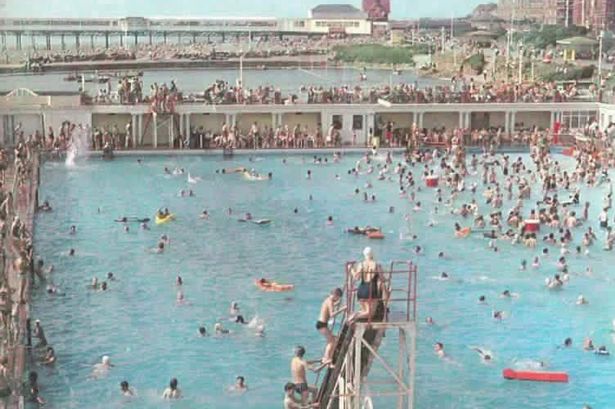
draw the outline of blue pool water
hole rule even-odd
[[[611,296],[613,253],[601,251],[602,236],[589,255],[568,257],[573,273],[593,267],[594,277],[575,276],[562,291],[551,292],[544,289],[544,277],[554,274],[557,248],[538,270],[518,271],[520,259],[531,260],[543,246],[533,250],[499,241],[500,253],[489,252],[487,240],[475,234],[465,240],[452,239],[453,218],[443,206],[436,217],[429,213],[435,192],[424,189],[416,195],[426,210],[414,213],[408,200],[399,197],[397,183],[364,176],[357,179],[346,174],[358,157],[346,157],[339,165],[312,165],[309,156],[288,156],[286,164],[277,156],[260,156],[253,164],[240,155],[229,161],[211,157],[147,157],[140,166],[134,158],[120,158],[108,163],[93,159],[79,161],[75,168],[67,169],[62,162],[47,162],[43,167],[40,200],[49,200],[56,210],[37,216],[35,236],[38,255],[56,267],[52,278],[66,296],[48,296],[42,287],[34,290],[33,318],[40,319],[59,357],[54,369],[37,367],[48,408],[281,408],[282,386],[289,378],[289,363],[294,345],[305,344],[309,357],[320,357],[324,341],[314,328],[320,303],[331,289],[342,284],[344,261],[359,258],[364,245],[371,244],[379,261],[413,258],[412,248],[419,243],[426,253],[415,258],[419,268],[419,317],[433,316],[437,326],[419,325],[416,392],[417,408],[579,408],[586,402],[596,408],[613,406],[614,360],[582,351],[582,338],[590,335],[596,344],[614,348],[610,329],[615,313],[615,299]],[[502,380],[501,369],[527,359],[544,360],[552,370],[567,370],[572,378],[569,384],[520,383]],[[232,300],[239,301],[243,314],[250,318],[257,315],[266,322],[266,337],[257,337],[251,329],[224,322],[233,333],[225,337],[196,337],[198,325],[205,324],[210,331],[218,318],[226,316]],[[167,207],[177,214],[177,221],[142,232],[135,224],[127,234],[113,219],[122,215],[151,216],[158,207]],[[244,165],[275,175],[269,182],[250,182],[237,175],[216,175],[215,169]],[[294,293],[259,293],[252,282],[261,275],[297,285]],[[387,238],[379,242],[342,233],[345,227],[368,224],[382,226]],[[159,399],[170,378],[177,377],[186,398],[171,404]],[[237,215],[248,210],[256,217],[273,219],[271,226],[238,223],[224,213],[230,206]],[[86,289],[93,276],[103,279],[110,270],[119,278],[105,294]],[[91,380],[92,365],[108,354],[115,366],[106,378]],[[164,176],[163,167],[183,167],[203,180],[195,185],[187,185],[185,176]],[[224,392],[238,374],[245,376],[251,391],[238,397]],[[592,201],[592,225],[598,226],[596,218],[605,187],[581,195],[581,199]],[[366,203],[352,192],[370,180],[378,202]],[[171,237],[171,247],[162,256],[148,253],[163,232]],[[175,276],[179,273],[185,279],[184,292],[190,305],[176,306]],[[125,379],[136,388],[138,397],[130,400],[120,397],[119,382]],[[494,351],[495,361],[484,365],[470,346],[480,346]],[[431,346],[440,340],[455,362],[444,362],[435,356]],[[491,319],[491,309],[505,310],[509,318],[497,323]],[[507,288],[521,295],[516,300],[499,299],[497,295]],[[192,187],[195,198],[177,198],[179,189]],[[418,233],[416,242],[400,240],[399,233]],[[572,349],[556,348],[567,337],[574,339]],[[581,292],[590,303],[579,308],[574,302]],[[447,283],[433,278],[444,270],[452,276]],[[198,214],[208,208],[210,221],[199,220]],[[479,295],[487,295],[488,306],[477,305]],[[465,192],[457,203],[469,202],[472,193]],[[72,223],[79,229],[74,237],[67,233]],[[324,225],[328,215],[334,216],[334,227]],[[70,247],[77,249],[75,258],[65,255]],[[449,256],[443,260],[436,256],[443,249]],[[310,181],[305,178],[307,168],[315,175]],[[388,214],[388,206],[395,206],[395,214]],[[539,200],[537,187],[531,201]],[[426,227],[432,217],[438,224]],[[574,241],[582,239],[578,229]]]

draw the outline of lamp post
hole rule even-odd
[[[521,42],[519,42],[518,47],[518,83],[520,84],[522,83],[522,79],[523,59],[523,46]]]
[[[599,46],[598,67],[598,86],[601,87],[602,81],[602,63],[603,43],[604,32],[605,31],[601,30],[599,36]]]
[[[240,50],[239,63],[239,87],[242,88],[243,88],[243,59],[244,55],[243,50]]]
[[[535,61],[536,57],[535,53],[535,49],[532,49],[530,56],[531,60],[531,79],[532,83],[534,82],[535,78]]]

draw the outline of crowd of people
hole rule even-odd
[[[24,396],[27,402],[41,404],[45,403],[39,393],[38,374],[34,369],[29,372],[26,381],[22,383],[20,375],[14,372],[17,358],[14,352],[17,346],[30,330],[22,319],[24,315],[22,310],[28,301],[28,292],[31,285],[36,279],[43,279],[45,272],[50,270],[45,267],[43,260],[34,261],[33,236],[28,219],[28,207],[35,203],[35,194],[31,190],[35,176],[36,156],[41,147],[41,140],[32,136],[25,137],[23,131],[16,129],[16,144],[12,156],[4,150],[0,151],[0,228],[2,239],[3,264],[0,269],[0,303],[2,334],[2,344],[0,360],[0,401],[4,405],[8,403],[12,396]],[[31,334],[39,341],[34,345],[26,345],[32,348],[36,359],[43,363],[52,363],[55,358],[53,348],[48,345],[40,321],[35,321]],[[6,179],[6,173],[9,169],[13,175],[13,180]],[[46,208],[44,203],[40,208]]]
[[[449,85],[440,85],[419,87],[418,83],[374,86],[351,85],[329,86],[301,86],[296,93],[284,93],[280,87],[272,85],[244,86],[238,81],[234,84],[224,80],[217,80],[205,88],[203,92],[180,92],[173,80],[168,88],[176,91],[174,103],[203,103],[209,105],[262,105],[266,104],[281,105],[310,104],[376,104],[382,101],[394,104],[434,104],[457,103],[516,103],[567,102],[587,96],[591,99],[598,98],[595,90],[590,89],[582,94],[574,82],[563,86],[552,82],[525,83],[521,85],[512,82],[478,83],[472,78],[453,78]],[[117,85],[118,98],[110,98],[113,94],[110,83],[106,86],[99,89],[98,93],[93,99],[93,103],[109,103],[132,104],[150,102],[154,96],[143,97],[143,82],[141,77],[131,78],[125,77]],[[158,87],[161,91],[163,87],[153,83],[152,88]]]
[[[177,43],[174,38],[165,43],[158,40],[150,45],[148,37],[142,37],[140,43],[135,46],[131,43],[124,46],[115,43],[113,37],[109,48],[105,48],[98,38],[93,48],[90,42],[81,42],[79,49],[75,48],[74,43],[65,43],[66,50],[46,50],[39,47],[33,50],[24,58],[23,53],[12,53],[6,57],[11,60],[20,59],[28,71],[34,71],[43,70],[46,65],[57,63],[99,62],[110,61],[147,61],[194,60],[207,61],[236,59],[240,57],[251,59],[264,59],[280,57],[304,57],[326,55],[334,45],[341,43],[362,43],[365,39],[349,39],[339,40],[326,36],[314,38],[286,36],[281,38],[277,36],[261,36],[250,40],[243,36],[239,38],[234,35],[228,35],[223,39],[218,36],[198,37],[195,42],[192,36],[184,35],[182,43]],[[130,41],[124,38],[124,42]]]
[[[436,207],[447,205],[456,224],[452,234],[458,238],[467,237],[475,229],[489,240],[487,251],[499,251],[498,240],[535,250],[540,241],[528,225],[532,220],[555,232],[544,236],[543,258],[553,246],[562,253],[558,261],[559,272],[546,280],[546,288],[552,290],[570,286],[574,279],[569,270],[566,257],[571,254],[584,255],[598,242],[597,233],[591,228],[586,204],[579,215],[574,208],[582,203],[579,186],[598,187],[611,182],[607,171],[615,165],[615,156],[608,135],[615,132],[615,125],[602,132],[594,121],[582,131],[591,138],[586,144],[576,146],[574,170],[566,170],[550,155],[548,135],[533,129],[525,132],[522,140],[530,146],[532,162],[513,160],[507,155],[496,155],[497,144],[492,140],[485,144],[484,154],[469,156],[466,151],[467,136],[458,130],[436,134],[444,139],[439,150],[421,149],[420,138],[426,137],[421,130],[414,129],[407,144],[408,152],[396,166],[389,155],[383,165],[374,160],[375,151],[358,161],[349,172],[355,176],[377,174],[379,180],[398,180],[401,196],[414,204],[414,212],[423,211],[422,203],[413,201],[418,189],[418,179],[439,178],[442,187],[436,190],[432,213],[437,215]],[[284,386],[284,407],[290,409],[315,406],[316,387],[308,383],[307,370],[321,370],[333,364],[336,336],[329,322],[348,308],[341,302],[343,290],[338,288],[331,291],[322,304],[316,328],[326,341],[322,358],[310,361],[305,358],[306,348],[298,346],[290,364],[292,381]],[[49,277],[53,267],[46,268],[42,260],[34,261],[31,234],[26,225],[10,210],[15,207],[11,192],[0,191],[0,214],[9,244],[8,249],[16,255],[10,267],[21,278],[15,304],[25,304],[27,284],[34,279],[46,280],[48,293],[58,291]],[[14,165],[19,195],[23,195],[32,175],[32,157],[35,150],[42,147],[59,149],[76,143],[90,132],[87,128],[67,121],[59,127],[57,138],[51,127],[46,139],[37,134],[25,138],[22,132],[18,134]],[[356,295],[359,307],[357,311],[349,311],[347,316],[349,324],[366,319],[382,319],[375,316],[378,304],[386,303],[388,289],[384,275],[370,248],[365,248],[363,261],[354,265],[352,273],[357,284]],[[38,342],[32,347],[39,365],[54,365],[57,354],[46,338],[42,323],[36,321],[32,333]],[[300,147],[302,138],[310,132],[297,124],[294,129],[282,127],[273,132],[273,145],[286,144],[290,147]],[[599,217],[600,227],[605,230],[604,250],[612,250],[615,237],[610,227],[611,191],[604,198],[603,209]],[[39,392],[37,371],[32,370],[21,390],[30,402],[45,403]],[[6,274],[0,292],[4,326],[14,320]],[[0,389],[10,392],[16,385],[9,380],[6,358],[0,360]],[[163,399],[177,399],[183,397],[177,378],[172,378],[162,395]],[[93,367],[92,377],[105,377],[113,366],[108,355]],[[120,130],[102,133],[94,131],[93,147],[113,142]],[[265,144],[270,136],[263,135],[255,123],[249,133],[252,143]],[[435,356],[448,361],[454,360],[442,341],[434,345]],[[594,347],[592,339],[588,338],[583,343],[583,349],[602,355],[609,354],[605,346]],[[229,143],[233,130],[224,124],[215,145]],[[232,302],[230,316],[239,324],[246,324],[237,304]],[[528,201],[535,186],[541,186],[543,198],[535,205]],[[91,288],[96,291],[106,291],[109,282],[116,278],[111,274],[104,283],[93,281]],[[134,390],[127,381],[121,381],[120,392],[125,396],[134,396]],[[471,131],[469,141],[477,142],[491,135],[482,131]],[[493,360],[494,353],[482,347],[476,349],[482,360]],[[238,376],[234,388],[242,393],[248,390],[244,377]],[[183,280],[177,277],[178,304],[186,304],[182,289]],[[466,183],[465,178],[477,175],[483,184],[482,193],[477,183]],[[505,198],[516,203],[506,214],[501,211]],[[476,197],[467,203],[459,203],[461,195],[470,192]],[[6,154],[0,154],[0,169],[6,169],[9,163]],[[503,311],[494,311],[492,315],[495,320],[508,319]],[[221,335],[229,332],[218,322],[213,331]],[[45,213],[53,210],[49,203],[43,203],[37,210]],[[318,145],[336,132],[333,125],[329,134],[314,141]],[[198,328],[198,336],[207,336],[207,329],[203,326]],[[541,256],[536,256],[532,264],[533,268],[539,268]],[[557,191],[569,192],[570,198],[558,197]],[[584,296],[579,296],[577,305],[588,303]],[[582,236],[578,245],[573,238],[577,231]],[[527,260],[520,260],[521,270],[528,267]],[[515,293],[505,290],[502,296],[513,297]],[[418,255],[423,249],[417,244],[413,251]],[[437,325],[432,317],[428,317],[427,325]],[[563,345],[570,349],[573,344],[568,338]],[[449,274],[443,273],[438,279],[449,280]],[[485,200],[484,206],[475,198],[482,195]],[[340,161],[340,155],[336,153],[332,161]],[[160,241],[168,244],[169,239],[165,237]],[[77,234],[74,225],[70,234]],[[486,302],[483,295],[479,303]]]

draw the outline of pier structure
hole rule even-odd
[[[80,49],[85,46],[93,49],[97,43],[107,50],[116,43],[127,48],[141,44],[167,43],[182,44],[188,42],[196,43],[241,38],[252,40],[271,37],[323,35],[332,30],[350,35],[371,35],[371,24],[366,17],[339,16],[338,18],[290,18],[256,17],[217,18],[213,17],[150,18],[140,17],[108,18],[0,18],[0,44],[6,48],[20,50],[28,47],[28,40],[34,49],[38,43],[44,44],[41,49],[51,50],[54,43],[59,41],[61,50],[69,48]]]

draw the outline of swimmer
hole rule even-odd
[[[197,331],[198,336],[203,337],[207,336],[207,332],[205,326],[200,326],[198,329],[198,333]]]
[[[533,261],[532,263],[532,267],[536,269],[540,267],[540,260],[538,256],[536,256]]]
[[[490,351],[486,350],[476,347],[477,348],[472,348],[472,350],[476,351],[479,355],[483,361],[487,362],[491,362],[493,359],[493,355]]]
[[[582,295],[579,295],[576,301],[576,305],[584,305],[588,304],[588,302],[586,298],[581,294]]]
[[[256,326],[255,331],[255,335],[259,337],[264,337],[265,335],[265,326],[264,324],[260,324]]]
[[[60,289],[56,286],[52,284],[48,284],[46,287],[46,292],[51,295],[64,295],[60,293]]]
[[[241,315],[239,306],[237,302],[233,301],[232,303],[231,301],[230,313],[229,311],[230,316],[230,320],[236,323],[243,324],[247,324],[245,321],[244,317]]]
[[[328,216],[326,223],[327,226],[332,226],[334,224],[333,219],[333,217],[332,216]]]
[[[591,338],[588,337],[584,339],[583,345],[583,349],[587,351],[591,351],[595,349],[594,348],[593,342]]]
[[[126,397],[130,397],[135,396],[135,392],[134,392],[133,388],[130,387],[128,382],[124,380],[120,383],[121,393],[122,395]]]
[[[235,382],[235,384],[229,387],[229,392],[242,393],[246,392],[248,389],[248,387],[243,376],[237,376]]]
[[[555,274],[553,278],[548,278],[545,280],[546,286],[550,289],[557,289],[561,288],[564,284],[559,274]]]
[[[329,322],[335,317],[347,308],[339,306],[343,292],[341,288],[336,288],[328,295],[322,303],[319,317],[315,325],[318,332],[323,335],[326,341],[326,345],[322,360],[321,360],[323,364],[328,364],[332,362],[336,339],[332,331],[329,327]]]
[[[425,320],[426,324],[429,325],[435,325],[435,322],[431,316],[428,316]]]
[[[38,207],[38,210],[41,211],[46,212],[50,212],[53,210],[48,201],[44,201],[42,205]]]
[[[69,230],[69,234],[71,235],[75,235],[77,232],[76,226],[75,225],[71,225]]]
[[[572,346],[572,339],[568,337],[568,338],[565,339],[564,342],[563,346],[566,348],[568,348]]]
[[[169,387],[166,388],[163,393],[162,398],[163,399],[179,399],[182,397],[182,393],[180,389],[178,387],[178,381],[176,378],[172,378],[169,383]]]
[[[94,290],[98,290],[99,286],[98,280],[97,277],[93,277],[89,286],[90,289]]]
[[[115,276],[113,272],[108,272],[107,275],[107,280],[110,281],[117,281]]]
[[[178,275],[176,278],[176,286],[181,287],[183,285],[183,281],[182,277]]]
[[[176,303],[178,306],[185,305],[189,305],[190,303],[186,301],[185,297],[182,291],[178,291],[176,297]]]
[[[46,352],[45,356],[42,358],[40,363],[43,365],[52,365],[56,362],[56,358],[54,349],[50,346],[48,346]]]
[[[521,261],[521,264],[519,270],[521,271],[525,271],[527,267],[527,262],[525,259]]]
[[[444,344],[440,342],[436,342],[434,345],[434,351],[439,358],[444,358],[447,356],[444,350]]]
[[[73,248],[72,247],[69,251],[68,256],[74,256],[75,254],[75,249]]]
[[[150,228],[148,224],[146,223],[148,222],[143,222],[140,224],[140,228],[143,230],[150,230]]]
[[[103,291],[101,292],[107,291],[108,287],[106,280],[105,282],[104,280],[101,284],[99,291]]]
[[[494,310],[493,312],[492,310],[492,318],[496,320],[500,321],[504,318],[504,314],[503,311],[498,311]]]
[[[501,293],[500,298],[518,298],[518,294],[516,293],[510,292],[509,290],[505,290]]]
[[[229,330],[224,328],[221,323],[215,323],[214,328],[215,334],[220,335],[225,335],[230,333],[230,331]]]
[[[107,375],[113,366],[110,362],[110,357],[106,355],[102,357],[101,362],[94,365],[92,375],[93,378],[99,378]]]
[[[486,305],[486,297],[483,295],[479,296],[479,298],[478,303],[484,305]]]
[[[445,281],[449,279],[449,277],[448,273],[444,272],[442,272],[439,277],[438,279],[442,281]]]
[[[597,348],[594,353],[597,355],[602,355],[606,356],[611,354],[609,352],[606,347],[606,346],[601,346]]]

